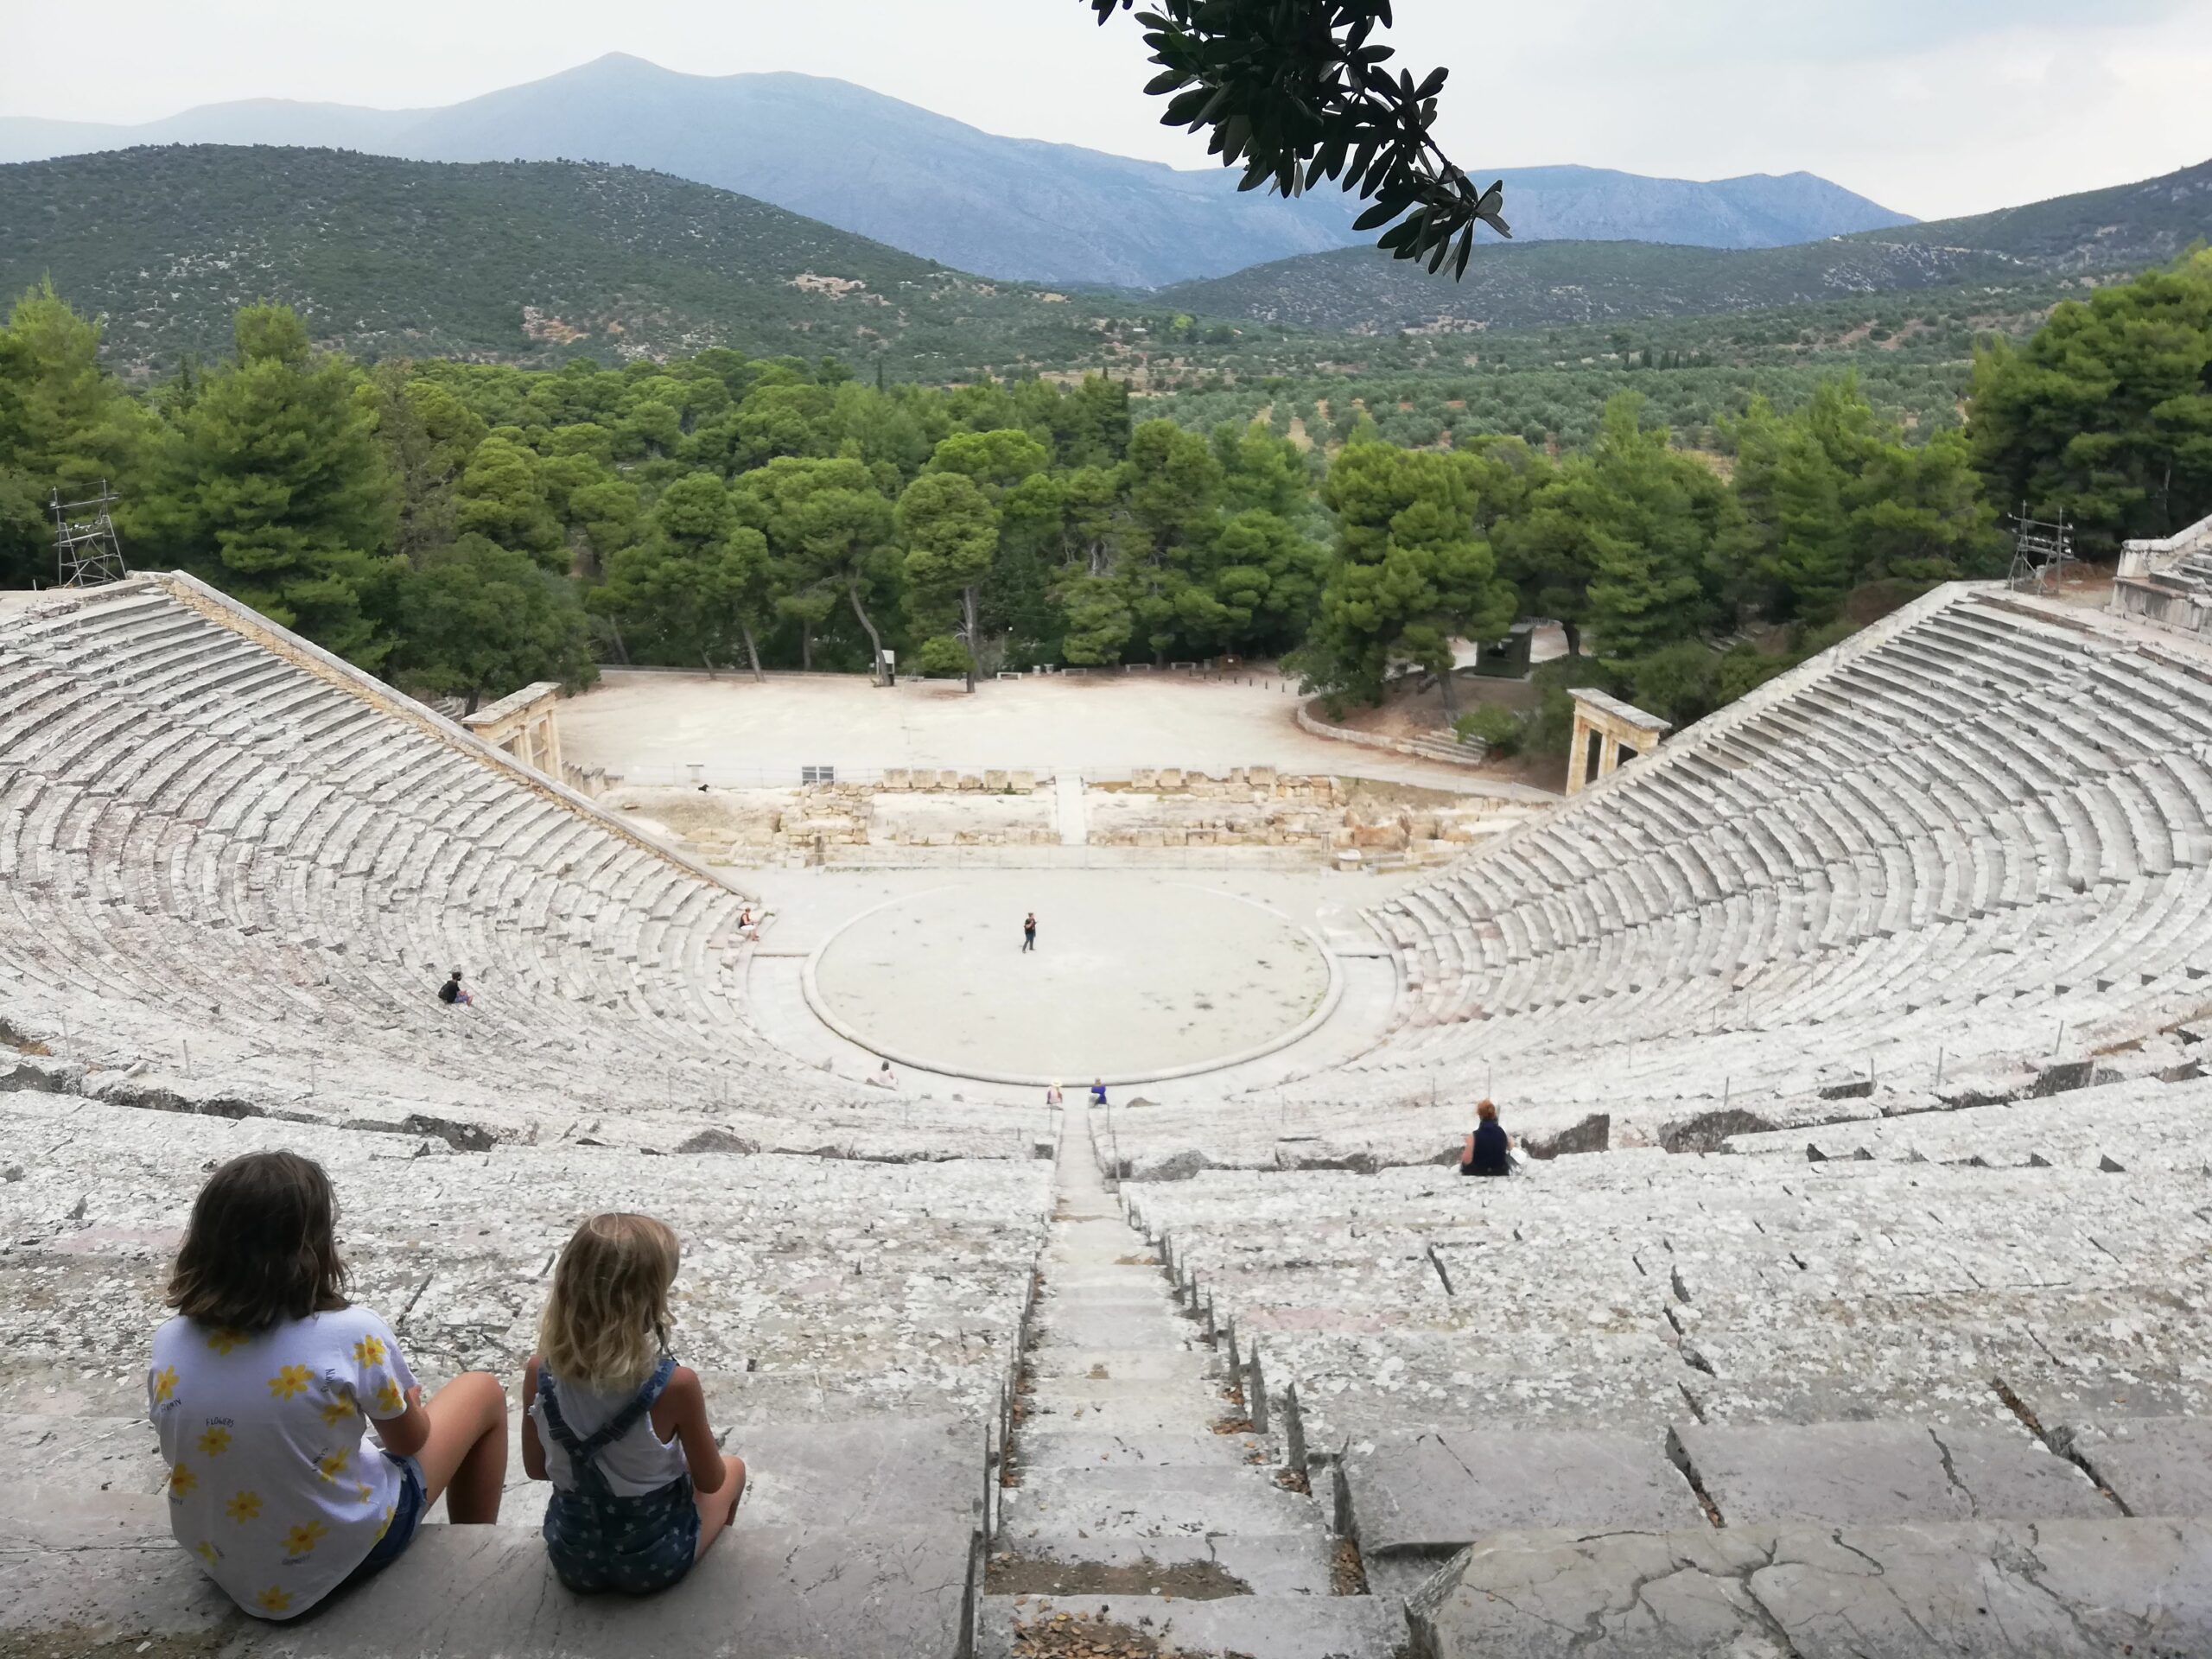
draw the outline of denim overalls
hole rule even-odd
[[[678,1582],[693,1565],[699,1529],[698,1513],[688,1471],[653,1491],[633,1497],[615,1496],[595,1462],[600,1452],[632,1430],[658,1400],[676,1368],[673,1358],[665,1355],[635,1397],[588,1439],[578,1441],[560,1414],[554,1376],[541,1364],[537,1389],[547,1427],[570,1461],[574,1490],[556,1489],[549,1504],[543,1529],[556,1573],[566,1588],[582,1594],[613,1590],[637,1595],[656,1592]]]

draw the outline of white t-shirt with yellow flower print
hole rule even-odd
[[[286,1322],[251,1337],[174,1317],[156,1332],[148,1378],[149,1411],[169,1471],[168,1492],[174,1535],[244,1610],[270,1620],[294,1618],[315,1605],[362,1562],[389,1525],[401,1491],[401,1471],[367,1436],[367,1420],[401,1416],[413,1378],[386,1324],[372,1313],[357,1307]]]

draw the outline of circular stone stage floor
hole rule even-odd
[[[1059,1081],[1071,1091],[1096,1077],[1128,1084],[1205,1071],[1277,1049],[1320,1024],[1333,1007],[1339,984],[1333,962],[1312,932],[1261,904],[1162,874],[1039,872],[1011,905],[1005,887],[954,884],[891,901],[855,917],[823,944],[805,968],[805,995],[817,1014],[847,1039],[898,1063],[952,1075],[1017,1084]],[[1039,917],[1037,951],[1021,952],[1021,920],[1030,908]]]

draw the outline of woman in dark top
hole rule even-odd
[[[1485,1098],[1478,1104],[1478,1126],[1468,1135],[1459,1169],[1462,1176],[1505,1176],[1510,1174],[1510,1140],[1498,1122],[1496,1106]]]

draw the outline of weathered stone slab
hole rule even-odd
[[[1408,1602],[1415,1650],[1427,1659],[2108,1659],[2109,1655],[2176,1656],[2212,1651],[2212,1527],[2198,1521],[2117,1519],[2100,1522],[1951,1522],[1861,1528],[1792,1527],[1580,1536],[1558,1531],[1497,1535],[1467,1550]]]
[[[2212,1652],[2212,1529],[2201,1521],[2113,1521],[1846,1529],[1786,1529],[1774,1539],[1775,1563],[1750,1575],[1750,1592],[1786,1634],[1796,1659],[1922,1659],[1924,1655],[2102,1658],[2115,1655],[2177,1656]]]
[[[1730,1527],[1799,1522],[1853,1525],[1913,1521],[2092,1518],[2112,1514],[2111,1508],[2077,1468],[2022,1432],[1963,1430],[1895,1422],[1847,1422],[1754,1427],[1684,1425],[1674,1430],[1674,1441]]]
[[[2212,1421],[2177,1418],[2108,1419],[2052,1431],[2059,1444],[2083,1462],[2133,1516],[2212,1516]]]
[[[1592,1538],[1562,1531],[1502,1534],[1473,1546],[1407,1604],[1416,1650],[1428,1659],[1566,1659],[1569,1655],[1615,1659],[1777,1659],[1786,1651],[1777,1644],[1751,1645],[1770,1632],[1742,1581],[1768,1558],[1756,1535],[1707,1529],[1697,1532],[1624,1533]]]
[[[683,1659],[702,1653],[758,1659],[833,1655],[859,1659],[953,1655],[960,1650],[972,1536],[967,1524],[805,1533],[738,1525],[679,1586],[652,1598],[648,1611],[624,1597],[576,1598],[559,1587],[535,1532],[503,1527],[427,1526],[403,1558],[359,1592],[334,1599],[295,1625],[269,1624],[239,1613],[170,1538],[161,1499],[44,1504],[36,1516],[0,1520],[0,1651],[29,1653],[186,1637],[237,1659],[262,1655],[295,1659],[411,1659],[431,1653],[461,1659],[530,1654]]]
[[[733,1433],[726,1447],[747,1460],[749,1491],[742,1518],[753,1526],[803,1528],[815,1531],[847,1528],[963,1525],[982,1486],[984,1453],[981,1426],[956,1420],[888,1416],[841,1422],[794,1422],[756,1426]]]
[[[606,1656],[607,1659],[691,1659],[702,1652],[738,1659],[798,1659],[798,1656],[838,1656],[840,1659],[903,1659],[959,1652],[969,1576],[970,1535],[964,1526],[802,1535],[776,1529],[748,1530],[741,1522],[677,1587],[654,1596],[647,1610],[623,1597],[577,1598],[555,1581],[538,1537],[496,1528],[431,1528],[370,1590],[334,1603],[300,1626],[256,1629],[232,1649],[232,1659],[251,1654],[301,1659],[410,1659],[430,1653],[446,1659],[500,1659],[517,1654]]]
[[[1363,1553],[1450,1550],[1496,1532],[1555,1527],[1594,1529],[1668,1530],[1703,1525],[1703,1513],[1684,1477],[1669,1460],[1659,1438],[1595,1433],[1449,1430],[1385,1438],[1370,1452],[1348,1452],[1338,1471],[1338,1529],[1357,1536]]]

